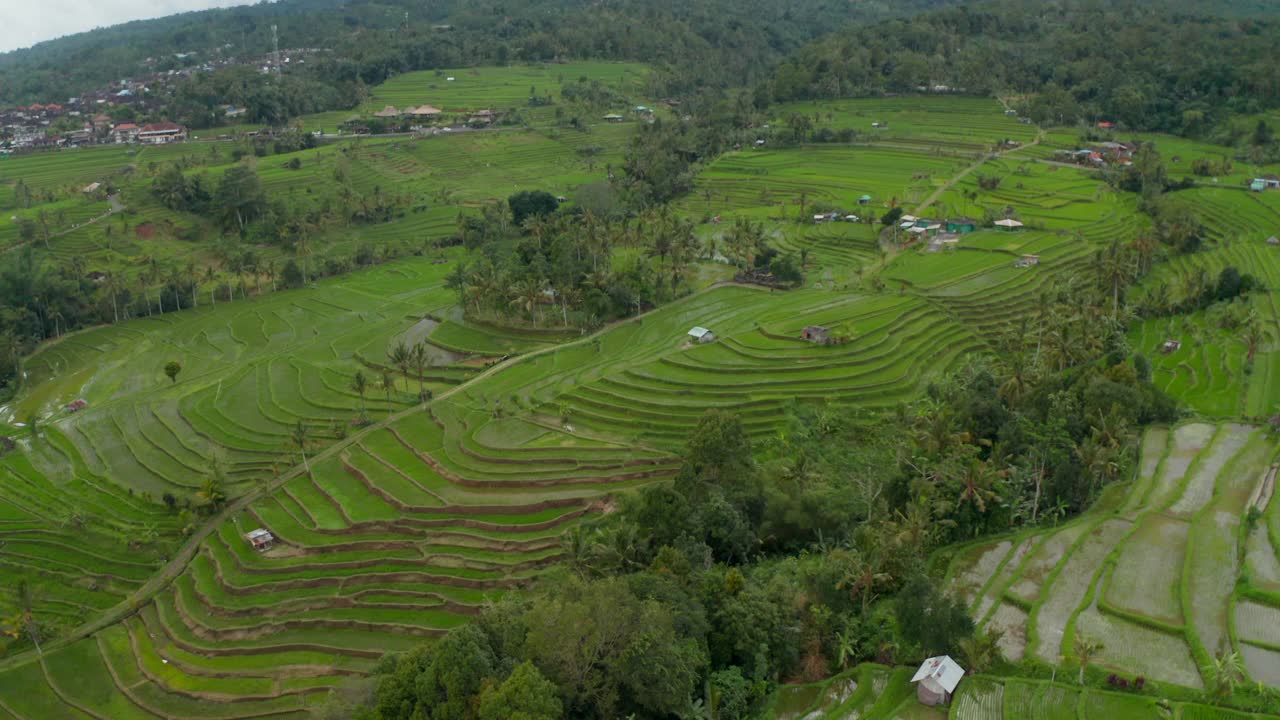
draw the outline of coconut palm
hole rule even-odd
[[[199,490],[195,493],[202,505],[212,511],[218,509],[226,501],[226,495],[221,485],[219,478],[215,476],[206,477]]]
[[[960,653],[966,661],[971,672],[981,672],[1004,659],[999,643],[1003,636],[1003,630],[990,632],[976,631],[968,637],[961,639],[958,644]]]
[[[310,471],[306,452],[309,442],[309,428],[300,420],[295,423],[290,435],[290,440],[293,445],[300,453],[304,463],[304,467],[309,474]]]
[[[25,635],[31,639],[39,654],[41,654],[39,625],[35,617],[35,608],[39,602],[38,596],[35,590],[25,578],[18,581],[16,597],[16,604],[12,615],[0,623],[3,627],[3,633],[17,639]]]
[[[365,396],[368,389],[368,380],[362,370],[357,370],[353,376],[351,384],[351,389],[355,391],[359,396],[360,400],[360,410],[361,418],[364,419],[366,415],[365,400]]]
[[[426,341],[419,341],[412,349],[410,358],[419,378],[420,388],[419,397],[421,401],[425,401],[426,397],[425,382],[425,371],[430,363],[430,355]]]
[[[384,370],[380,373],[379,385],[386,395],[386,400],[389,407],[391,402],[391,393],[395,386],[395,380],[393,374],[388,371]]]
[[[538,319],[538,313],[543,295],[543,282],[530,279],[524,279],[513,284],[508,294],[512,306],[522,310],[528,314],[530,319],[536,323]]]
[[[396,367],[405,378],[406,382],[406,393],[408,389],[408,370],[412,362],[411,351],[404,341],[399,341],[388,353],[387,360],[392,366]]]
[[[1074,642],[1074,651],[1080,663],[1079,674],[1079,683],[1084,686],[1086,670],[1093,658],[1104,649],[1104,645],[1100,642],[1096,642],[1081,635],[1076,635]]]

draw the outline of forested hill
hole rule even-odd
[[[779,101],[914,91],[917,87],[943,85],[972,94],[1037,95],[1025,109],[1036,122],[1063,125],[1082,120],[1112,120],[1131,128],[1170,131],[1193,136],[1205,134],[1226,113],[1254,113],[1280,105],[1280,77],[1274,55],[1280,44],[1280,27],[1274,3],[1264,6],[1254,2],[1099,2],[1076,0],[1031,5],[1020,0],[994,0],[941,8],[902,19],[830,34],[799,51],[779,68],[762,94]]]
[[[581,58],[638,60],[671,70],[663,75],[675,91],[728,81],[743,82],[804,43],[845,24],[907,15],[955,0],[869,0],[861,3],[836,0],[793,0],[784,4],[762,0],[607,0],[442,0],[425,4],[418,0],[283,0],[273,3],[189,13],[100,29],[39,44],[33,48],[0,55],[0,104],[60,100],[123,77],[193,65],[230,56],[252,58],[272,50],[271,25],[277,25],[281,48],[327,48],[327,61],[311,71],[331,79],[370,85],[407,70],[526,61]]]

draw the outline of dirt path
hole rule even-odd
[[[951,178],[923,201],[915,210],[915,214],[920,215],[944,193],[983,164],[989,160],[1038,145],[1045,135],[1045,131],[1041,129],[1034,140],[1029,143],[1007,150],[988,153],[966,168]]]

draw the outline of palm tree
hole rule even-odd
[[[357,370],[354,375],[352,380],[351,387],[360,397],[360,411],[362,420],[366,418],[365,401],[365,395],[368,389],[368,382],[366,377],[362,370]]]
[[[300,453],[303,459],[305,469],[309,473],[309,466],[306,451],[309,441],[309,428],[299,419],[290,433],[290,440],[294,446]]]
[[[1248,351],[1247,360],[1250,364],[1253,362],[1256,350],[1258,346],[1266,337],[1256,309],[1250,309],[1245,321],[1242,336],[1247,345]]]
[[[421,402],[426,400],[425,381],[425,370],[430,362],[430,355],[425,341],[421,341],[413,346],[410,358],[419,378],[420,388],[419,397]]]
[[[961,654],[967,663],[971,672],[982,672],[1003,659],[1003,655],[999,643],[1004,634],[1002,630],[990,632],[976,631],[971,635],[959,641],[958,645]]]
[[[198,293],[199,279],[200,275],[194,261],[189,261],[186,268],[186,272],[187,278],[191,285],[192,298],[193,308],[198,308]]]
[[[1081,635],[1076,635],[1074,642],[1074,651],[1080,663],[1079,674],[1078,678],[1081,685],[1085,684],[1085,674],[1088,666],[1094,657],[1104,649],[1104,644],[1093,641]]]
[[[408,389],[408,370],[412,362],[411,352],[403,340],[401,341],[388,352],[388,361],[391,365],[395,366],[406,379],[406,393]]]
[[[530,279],[525,279],[514,284],[508,293],[511,300],[511,305],[525,311],[533,322],[537,322],[539,308],[542,296],[542,282]]]
[[[107,270],[105,282],[106,289],[111,298],[113,309],[113,322],[117,324],[120,320],[117,300],[117,296],[120,289],[120,282],[115,273]]]
[[[16,639],[24,634],[30,637],[39,654],[43,655],[40,645],[39,628],[34,613],[35,607],[38,603],[38,598],[36,592],[26,579],[21,579],[17,587],[17,601],[14,614],[4,621],[4,633]]]
[[[393,374],[383,369],[380,376],[380,386],[384,391],[388,405],[388,414],[390,411],[391,393],[395,386],[395,380]]]
[[[226,494],[222,488],[221,483],[215,472],[215,476],[206,477],[196,495],[202,505],[211,511],[215,511],[226,501]]]
[[[216,284],[217,274],[215,268],[211,265],[206,267],[204,275],[205,281],[210,287],[210,296],[211,304],[216,305]]]

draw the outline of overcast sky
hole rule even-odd
[[[0,8],[7,8],[0,16],[0,52],[26,47],[42,41],[99,27],[114,25],[133,20],[161,17],[181,12],[219,7],[248,4],[247,0],[0,0]]]

